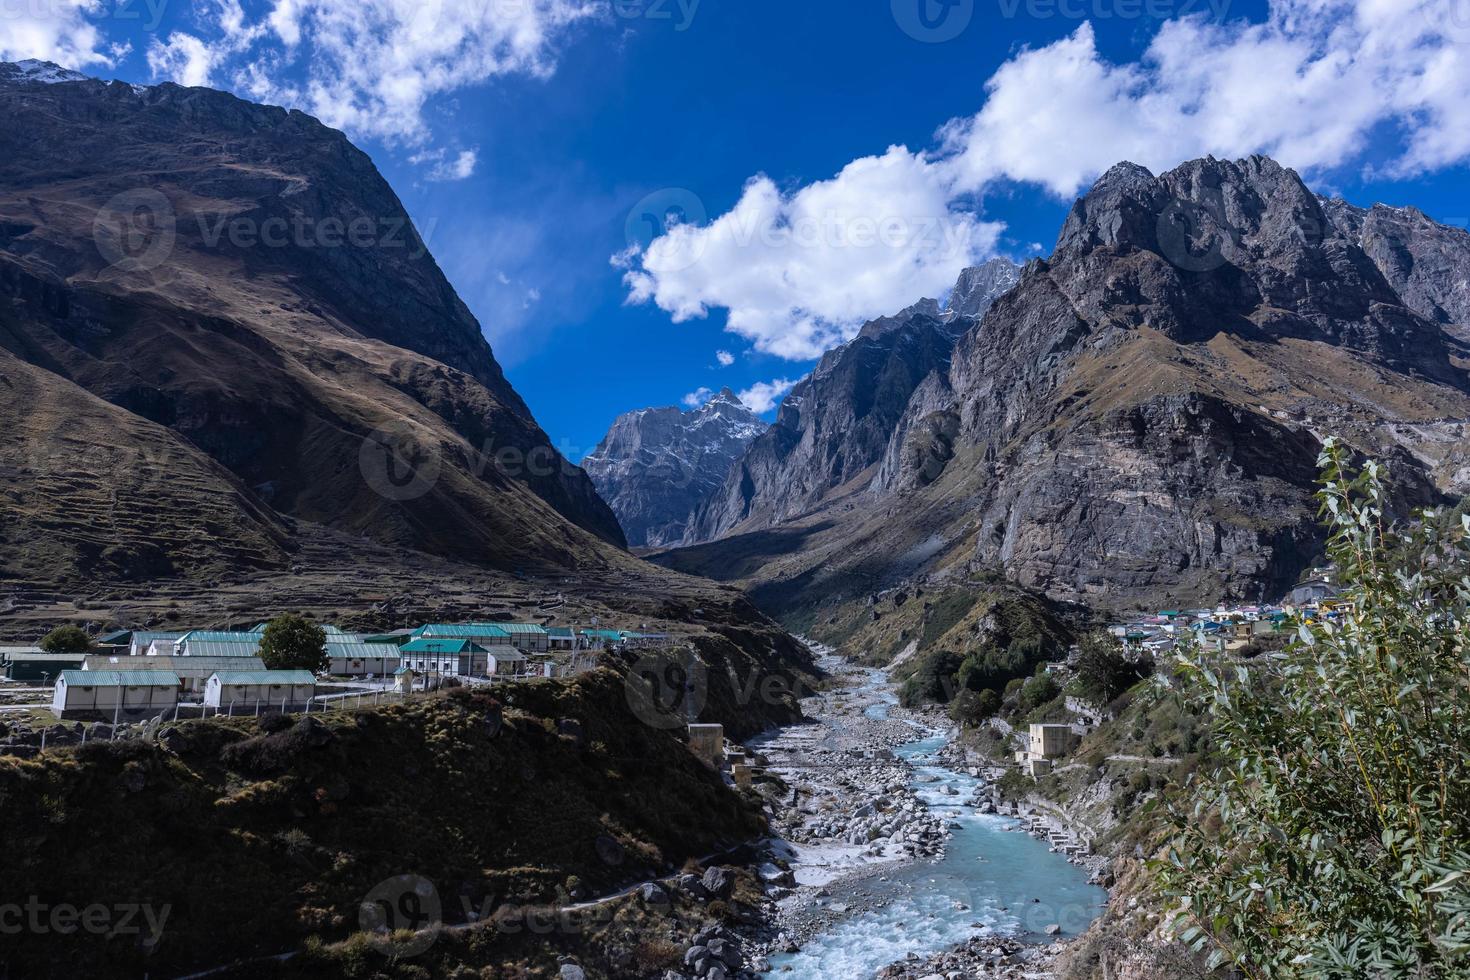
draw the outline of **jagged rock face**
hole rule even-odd
[[[237,482],[251,513],[277,513],[433,553],[514,568],[594,561],[599,539],[621,546],[622,532],[584,473],[560,458],[504,377],[478,325],[441,272],[395,195],[368,158],[343,136],[301,113],[252,104],[219,92],[165,84],[148,88],[76,78],[51,66],[28,65],[0,70],[0,297],[0,347],[36,369],[61,400],[89,394],[160,428],[148,437],[180,443],[170,462],[192,470],[178,485],[199,487],[198,511],[219,473],[196,471],[187,447],[199,449]],[[33,431],[30,445],[4,442],[6,453],[74,453],[54,436]],[[402,453],[377,463],[394,471],[380,487],[369,458],[383,429]],[[166,532],[174,515],[161,513],[132,527],[141,542]],[[102,441],[83,450],[157,459],[157,451]],[[28,504],[47,493],[37,480],[12,485]]]
[[[723,484],[728,471],[750,443],[768,428],[766,423],[742,404],[727,387],[704,405],[687,413],[675,407],[645,409],[620,415],[595,451],[581,463],[617,516],[631,546],[662,547],[686,542],[696,512]]]
[[[894,423],[869,493],[818,506],[781,536],[745,535],[723,556],[718,541],[670,564],[709,571],[784,544],[800,549],[764,574],[745,575],[757,595],[779,595],[785,581],[811,592],[874,588],[912,576],[994,569],[1051,594],[1110,606],[1280,596],[1323,546],[1313,497],[1319,441],[1329,433],[1390,464],[1401,507],[1435,502],[1470,490],[1470,381],[1455,282],[1470,262],[1470,237],[1393,208],[1363,212],[1317,199],[1291,170],[1257,157],[1239,161],[1197,160],[1158,177],[1130,163],[1113,167],[1070,211],[1051,257],[1028,263],[1020,277],[956,343],[947,367],[917,383]],[[801,414],[834,413],[821,390],[800,400]]]
[[[1430,320],[1442,324],[1470,324],[1470,231],[1437,223],[1416,208],[1376,204],[1366,210],[1336,199],[1322,200],[1323,209],[1338,230],[1361,246],[1406,305]]]
[[[738,526],[747,529],[768,526],[805,511],[837,487],[870,482],[888,452],[893,433],[913,395],[927,377],[946,375],[956,338],[973,324],[973,318],[1013,284],[1016,266],[1000,258],[962,274],[946,310],[933,300],[924,300],[898,314],[866,323],[853,341],[825,354],[812,374],[796,386],[783,402],[774,425],[753,443],[727,477],[723,488],[701,509],[691,541],[711,540]]]
[[[994,258],[981,265],[963,271],[954,288],[949,299],[948,310],[958,316],[978,318],[1001,296],[1011,289],[1019,281],[1020,269],[1015,263],[1003,258]]]
[[[1271,598],[1313,557],[1320,543],[1312,500],[1317,434],[1264,413],[1238,381],[1256,365],[1177,368],[1173,349],[1231,345],[1268,364],[1274,349],[1291,342],[1328,344],[1364,370],[1431,383],[1450,401],[1463,405],[1467,379],[1451,362],[1443,331],[1406,306],[1366,253],[1336,228],[1295,174],[1262,157],[1235,162],[1196,160],[1158,178],[1131,164],[1114,168],[1071,210],[1051,260],[1030,265],[1021,281],[958,346],[950,378],[961,443],[995,462],[985,495],[975,557],[1004,567],[1017,579],[1062,594],[1087,596],[1116,591],[1164,595],[1232,594]],[[1427,503],[1427,478],[1409,476],[1414,496]]]

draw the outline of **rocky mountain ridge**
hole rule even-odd
[[[675,407],[642,409],[620,415],[596,449],[581,464],[616,514],[631,546],[660,547],[685,543],[696,510],[723,481],[732,464],[768,426],[726,386],[698,408],[687,412]]]
[[[1470,237],[1404,209],[1357,209],[1317,198],[1293,172],[1262,156],[1238,161],[1195,160],[1159,176],[1127,162],[1111,169],[1071,208],[1050,258],[1028,262],[1018,282],[963,332],[944,364],[924,373],[859,441],[869,452],[835,473],[792,424],[777,423],[738,463],[740,489],[704,527],[724,539],[662,558],[673,566],[743,581],[768,601],[802,591],[808,604],[850,598],[914,576],[960,577],[992,569],[1056,597],[1109,605],[1278,596],[1314,558],[1322,545],[1312,497],[1317,447],[1329,432],[1392,465],[1404,506],[1462,494],[1469,485],[1470,364],[1456,318],[1464,313],[1458,273],[1470,259]],[[788,400],[793,417],[833,419],[834,425],[810,428],[832,444],[857,433],[854,390],[817,384]],[[816,485],[837,490],[787,495]]]
[[[824,354],[812,374],[797,384],[783,402],[774,425],[754,441],[699,512],[691,541],[707,541],[723,536],[736,527],[765,526],[803,512],[839,488],[864,480],[885,457],[892,432],[913,394],[933,376],[945,376],[956,340],[975,323],[975,318],[1015,284],[1018,268],[1003,258],[963,272],[945,309],[929,298],[894,315],[866,323],[852,341]]]

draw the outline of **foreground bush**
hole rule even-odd
[[[1184,901],[1183,936],[1197,949],[1214,948],[1214,962],[1233,964],[1249,977],[1470,977],[1470,653],[1470,552],[1467,547],[1470,517],[1447,529],[1432,513],[1405,531],[1387,525],[1384,487],[1373,463],[1357,476],[1347,473],[1345,452],[1329,440],[1323,452],[1323,507],[1341,588],[1336,617],[1298,624],[1298,637],[1287,652],[1228,667],[1194,653],[1183,655],[1179,679],[1185,698],[1208,717],[1224,764],[1192,788],[1189,804],[1172,813],[1176,825],[1166,859],[1155,868],[1166,892]]]

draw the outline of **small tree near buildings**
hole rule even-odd
[[[329,662],[326,650],[326,637],[323,629],[295,614],[283,614],[270,621],[265,629],[260,648],[260,657],[268,669],[277,670],[303,669],[315,672],[325,669]]]
[[[85,653],[92,648],[92,643],[86,632],[77,626],[68,624],[55,628],[41,640],[40,647],[44,652],[53,654],[68,653]]]

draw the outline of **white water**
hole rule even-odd
[[[772,957],[770,975],[799,980],[858,980],[914,952],[924,957],[945,950],[973,936],[990,933],[1043,940],[1047,926],[1059,925],[1063,936],[1079,935],[1096,918],[1107,898],[1106,890],[1087,884],[1087,874],[1021,830],[1013,819],[979,814],[960,803],[971,798],[980,781],[927,763],[944,745],[947,737],[914,725],[924,736],[896,751],[915,765],[913,787],[932,811],[959,823],[942,860],[891,867],[884,874],[887,880],[869,879],[862,884],[883,904],[874,910],[846,918],[809,940],[799,952]],[[881,702],[865,710],[870,717],[883,719],[896,699],[884,688]],[[838,888],[832,901],[845,901]],[[955,789],[954,795],[944,793],[945,786]]]

